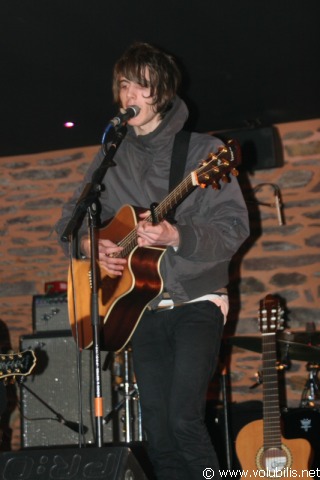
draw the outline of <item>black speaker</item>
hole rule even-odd
[[[149,465],[145,456],[140,450],[134,447],[122,446],[105,446],[100,448],[90,447],[81,449],[77,448],[51,449],[51,448],[40,450],[27,449],[16,452],[7,452],[0,455],[0,480],[35,480],[62,479],[82,480],[86,479],[99,480],[147,480],[151,478],[148,473]],[[147,463],[140,463],[144,457]]]
[[[206,422],[210,437],[215,448],[219,460],[220,468],[227,469],[230,463],[235,471],[240,470],[241,466],[236,455],[235,446],[235,441],[238,433],[244,426],[252,421],[262,418],[262,402],[258,401],[252,401],[236,403],[228,403],[228,409],[227,413],[216,401],[207,401]]]
[[[242,163],[241,165],[244,170],[251,171],[263,169],[276,168],[283,166],[283,155],[280,137],[276,127],[263,127],[259,128],[247,128],[240,130],[233,130],[226,132],[219,132],[214,134],[224,140],[224,141],[231,138],[237,140],[240,144],[242,155]]]
[[[282,418],[282,422],[283,436],[288,439],[297,438],[304,438],[309,441],[313,449],[313,454],[314,460],[312,466],[313,469],[318,468],[320,473],[320,411],[316,408],[308,407],[310,408],[294,408],[284,409],[281,416]]]
[[[79,365],[77,360],[78,352],[74,339],[69,332],[58,331],[44,334],[28,335],[21,337],[20,344],[21,351],[28,349],[33,350],[37,359],[35,368],[29,376],[25,377],[25,382],[21,384],[21,441],[22,447],[31,447],[73,445],[79,445],[79,430],[76,425],[80,420],[82,411],[85,444],[92,444],[95,439],[94,393],[93,374],[93,358],[91,349],[80,352]],[[106,415],[112,410],[113,398],[112,381],[110,369],[102,370],[102,390],[104,409]],[[114,423],[110,422],[103,427],[103,438],[105,442],[114,441]],[[102,367],[108,364],[106,352],[102,352],[101,357]]]

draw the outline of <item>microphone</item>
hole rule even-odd
[[[128,121],[130,119],[135,117],[139,114],[140,110],[140,107],[136,106],[129,106],[123,113],[119,112],[117,116],[112,119],[111,120],[108,124],[102,136],[101,142],[104,147],[107,137],[107,135],[110,129],[115,128],[123,123]]]
[[[274,199],[275,197],[275,202],[274,204],[276,209],[279,226],[282,226],[283,224],[283,220],[282,216],[281,207],[280,193],[278,189],[276,189],[275,192]]]
[[[119,112],[117,116],[113,118],[110,122],[111,125],[115,127],[135,117],[139,114],[140,110],[141,109],[137,106],[129,106],[123,113]]]

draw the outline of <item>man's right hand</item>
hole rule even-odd
[[[112,275],[121,276],[127,261],[126,259],[114,255],[124,250],[123,248],[118,246],[110,240],[104,239],[100,239],[98,242],[98,258],[100,266],[106,269],[109,274]],[[86,257],[90,258],[91,254],[90,245],[90,240],[86,237],[81,238],[81,251]]]

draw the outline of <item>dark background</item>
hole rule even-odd
[[[277,123],[314,118],[320,116],[320,59],[320,0],[268,0],[197,0],[172,1],[120,0],[0,0],[0,58],[1,64],[0,155],[24,154],[47,150],[99,144],[106,124],[118,112],[111,98],[111,78],[113,64],[129,44],[138,39],[158,45],[176,56],[184,73],[184,81],[181,93],[190,108],[190,121],[188,126],[198,131],[237,130],[248,127],[267,126]],[[67,130],[63,125],[66,120],[75,121],[76,127]]]

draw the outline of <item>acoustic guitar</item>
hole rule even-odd
[[[163,286],[163,281],[160,274],[160,262],[166,250],[166,246],[138,247],[136,229],[139,212],[145,211],[145,209],[124,205],[106,226],[98,230],[97,238],[109,239],[123,248],[119,256],[128,259],[122,277],[111,277],[103,267],[97,268],[100,276],[98,280],[98,294],[99,314],[101,325],[101,349],[114,352],[122,350],[129,341],[140,319],[148,304],[161,293]],[[159,223],[198,186],[205,188],[209,185],[216,189],[220,188],[219,181],[230,182],[228,174],[238,175],[236,168],[239,164],[241,159],[241,152],[237,142],[231,140],[214,154],[212,153],[174,189],[169,194],[162,202],[155,206],[153,214],[148,217],[147,221],[153,222],[154,215]],[[68,282],[68,300],[69,320],[74,337],[78,340],[79,347],[83,349],[91,348],[93,341],[93,336],[90,312],[91,286],[91,265],[89,259],[74,259],[69,269]]]
[[[262,369],[263,391],[263,419],[251,422],[241,429],[236,439],[236,452],[242,468],[246,473],[242,475],[241,480],[251,475],[252,477],[264,475],[265,477],[280,478],[284,480],[289,480],[294,476],[302,476],[302,471],[309,468],[312,458],[312,451],[310,443],[304,439],[286,439],[282,436],[281,431],[279,396],[279,390],[276,345],[276,331],[283,329],[283,313],[277,297],[268,294],[260,303],[259,316],[260,329],[262,336]]]

